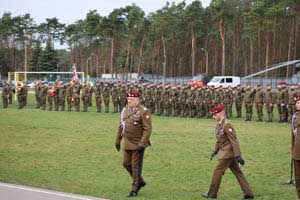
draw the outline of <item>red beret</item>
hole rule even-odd
[[[214,115],[222,111],[223,111],[224,107],[223,105],[218,105],[210,109],[210,111],[212,114],[213,115]]]
[[[140,97],[140,96],[139,92],[128,92],[127,95],[127,97]]]
[[[261,87],[261,85],[259,84],[257,84],[257,87]]]
[[[300,101],[300,95],[296,95],[294,98],[294,100],[297,101],[295,102]]]

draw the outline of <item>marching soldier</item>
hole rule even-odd
[[[105,82],[103,89],[102,94],[105,106],[105,112],[108,113],[109,111],[110,94],[110,89],[107,82],[106,84]]]
[[[236,89],[235,98],[235,105],[237,114],[237,118],[243,117],[242,116],[242,105],[244,97],[244,92],[240,85],[238,85]]]
[[[252,120],[253,104],[255,92],[256,91],[251,89],[251,85],[248,83],[247,82],[245,90],[244,103],[246,111],[246,120],[244,121],[250,121]]]
[[[266,91],[264,97],[264,101],[266,109],[268,114],[268,118],[267,122],[271,123],[272,121],[273,123],[273,111],[274,105],[276,102],[276,96],[272,90],[272,88],[271,84],[267,84],[266,89]]]
[[[293,160],[294,170],[294,174],[296,189],[298,199],[300,199],[300,97],[298,94],[295,98],[295,107],[296,111],[293,115],[292,117],[291,136],[291,155]]]
[[[257,118],[257,122],[262,122],[263,120],[263,112],[264,96],[264,91],[263,93],[262,88],[260,84],[259,83],[256,87],[255,98],[255,102],[257,114],[258,120]]]
[[[144,152],[146,147],[150,145],[150,140],[149,140],[152,128],[151,117],[149,110],[140,104],[139,96],[140,96],[138,92],[132,92],[127,94],[127,106],[122,110],[121,115],[121,121],[116,135],[115,146],[118,152],[120,151],[121,143],[122,138],[124,138],[124,149],[123,166],[129,173],[133,179],[132,188],[130,192],[127,197],[136,197],[140,189],[146,185],[146,183],[142,176],[142,169]]]
[[[219,157],[217,165],[215,168],[211,184],[208,193],[201,195],[205,198],[209,198],[213,199],[218,197],[217,196],[222,177],[227,169],[230,168],[230,169],[236,177],[244,194],[242,199],[253,199],[254,197],[253,193],[244,175],[239,166],[239,163],[244,166],[245,162],[241,156],[241,153],[238,139],[237,138],[235,130],[232,124],[226,119],[223,105],[219,105],[214,107],[210,110],[212,114],[214,119],[218,121],[216,129],[216,135],[217,141],[214,150],[211,155],[211,160],[217,153]]]
[[[3,108],[7,108],[8,106],[9,99],[8,101],[9,97],[9,87],[8,83],[5,83],[4,87],[2,89],[2,96],[3,104]]]

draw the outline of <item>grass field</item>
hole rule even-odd
[[[124,199],[131,187],[131,179],[122,167],[122,154],[117,152],[114,147],[115,132],[120,118],[119,114],[105,113],[96,113],[94,109],[90,109],[87,113],[44,111],[34,109],[32,95],[27,107],[22,110],[17,110],[15,105],[11,105],[8,109],[4,110],[0,102],[0,181],[73,193],[113,199]],[[143,175],[147,183],[146,187],[141,190],[137,199],[175,199],[182,200],[201,199],[200,194],[207,193],[216,160],[210,161],[209,157],[215,143],[214,131],[216,122],[209,119],[172,118],[153,116],[153,130],[151,138],[152,146],[146,150],[144,162]],[[289,180],[290,168],[290,128],[288,124],[272,124],[252,122],[247,123],[242,120],[231,119],[236,128],[246,166],[241,167],[254,191],[256,199],[297,199],[294,186],[284,186],[280,183]],[[242,193],[238,184],[231,172],[227,171],[222,181],[218,199],[241,199]]]

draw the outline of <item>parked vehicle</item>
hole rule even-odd
[[[234,76],[214,76],[211,81],[206,85],[211,86],[220,87],[218,86],[227,87],[227,86],[236,87],[238,85],[240,85],[240,77]]]

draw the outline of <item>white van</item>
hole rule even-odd
[[[234,76],[214,76],[211,81],[207,83],[208,86],[212,86],[219,87],[219,86],[226,87],[228,86],[235,87],[238,85],[240,85],[240,77]]]

